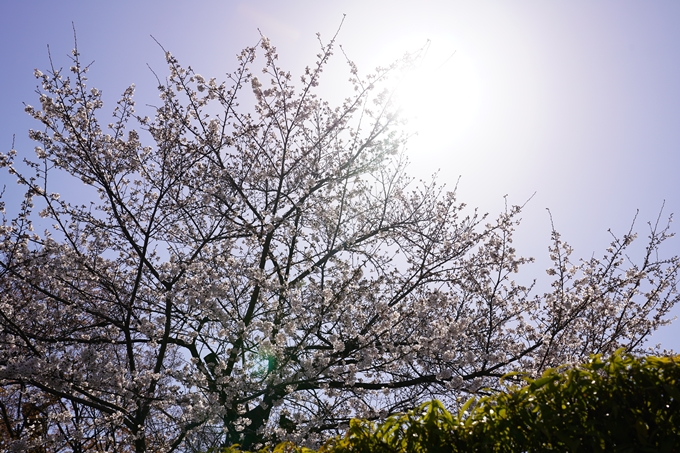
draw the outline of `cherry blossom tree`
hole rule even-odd
[[[346,99],[335,106],[319,98],[319,85],[335,42],[321,45],[318,61],[297,78],[279,67],[276,50],[264,36],[259,44],[238,54],[237,69],[222,83],[203,77],[165,52],[170,74],[159,83],[160,104],[149,118],[135,113],[134,84],[124,91],[108,124],[102,124],[102,92],[87,86],[88,68],[74,49],[70,70],[38,71],[40,107],[25,106],[42,128],[30,131],[37,157],[16,165],[16,150],[0,156],[0,163],[26,190],[18,215],[4,219],[0,231],[0,429],[8,451],[197,451],[238,442],[246,447],[287,438],[312,444],[343,429],[352,417],[378,419],[436,397],[452,405],[462,396],[501,388],[500,376],[512,371],[532,373],[621,348],[636,352],[677,300],[678,257],[660,258],[661,244],[670,237],[667,225],[651,225],[646,247],[632,248],[634,232],[614,239],[602,257],[570,262],[571,248],[554,231],[550,250],[552,286],[546,294],[536,294],[532,284],[514,281],[528,259],[518,256],[511,242],[521,208],[511,205],[494,220],[458,202],[454,193],[433,182],[416,182],[407,176],[401,121],[390,87],[410,58],[365,76],[349,61],[350,83]],[[60,183],[82,188],[79,199],[68,200],[53,192],[56,175]],[[638,260],[629,257],[629,250],[643,250]]]

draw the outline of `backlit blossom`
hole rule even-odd
[[[503,387],[500,376],[515,370],[537,376],[547,368],[586,359],[592,351],[607,354],[621,347],[637,350],[677,301],[678,257],[664,257],[660,250],[671,234],[667,226],[654,225],[640,257],[632,251],[633,231],[614,238],[603,256],[574,262],[573,249],[553,230],[546,292],[538,293],[522,269],[533,260],[518,255],[511,242],[522,208],[512,205],[493,218],[468,209],[435,181],[414,183],[407,173],[401,122],[389,95],[412,56],[367,77],[350,61],[351,83],[333,88],[348,94],[336,106],[323,100],[318,90],[335,42],[321,45],[317,63],[307,66],[300,80],[278,66],[276,48],[263,36],[260,47],[243,50],[226,83],[204,78],[166,52],[169,75],[159,88],[160,104],[147,116],[135,114],[134,84],[106,114],[99,89],[86,87],[78,52],[74,50],[70,74],[34,72],[42,80],[39,108],[24,108],[41,126],[30,132],[39,161],[26,152],[26,172],[14,168],[15,151],[0,155],[0,162],[25,190],[16,215],[0,224],[0,400],[3,410],[0,431],[18,433],[3,448],[27,451],[201,451],[237,443],[249,448],[266,441],[288,439],[313,445],[342,430],[350,417],[375,417],[406,410],[422,400],[437,398],[453,407],[472,393]]]

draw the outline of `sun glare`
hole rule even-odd
[[[480,83],[474,64],[464,52],[450,43],[432,41],[428,45],[422,58],[400,83],[395,94],[402,115],[408,119],[408,130],[417,135],[410,140],[410,144],[434,148],[439,148],[452,143],[469,129],[479,114],[480,104]]]

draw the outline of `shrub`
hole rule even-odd
[[[530,380],[526,386],[479,400],[472,414],[459,424],[452,439],[458,451],[482,451],[505,452],[528,451],[677,451],[680,444],[680,357],[647,357],[639,359],[619,352],[606,361],[598,355],[581,367],[549,369],[538,380]]]
[[[521,379],[528,383],[524,387],[512,386],[507,391],[480,398],[471,398],[456,415],[450,414],[438,400],[428,402],[407,413],[392,416],[380,424],[365,420],[353,420],[345,436],[332,439],[319,449],[318,453],[377,453],[532,452],[554,451],[563,452],[591,451],[638,452],[680,452],[680,356],[637,358],[619,351],[606,361],[599,355],[592,356],[588,363],[574,367],[565,366],[548,370],[537,380],[516,374],[506,375],[505,381]],[[309,449],[284,443],[273,448],[273,453],[312,453]],[[235,446],[222,451],[226,453],[240,452]]]

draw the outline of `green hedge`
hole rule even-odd
[[[576,367],[564,367],[548,370],[538,380],[524,379],[529,385],[512,388],[507,392],[468,401],[457,415],[450,414],[439,401],[428,402],[408,413],[389,417],[384,423],[378,424],[363,420],[353,420],[345,436],[332,439],[319,449],[319,453],[538,452],[550,451],[569,452],[680,452],[680,356],[636,358],[618,351],[608,361],[594,355],[587,364]],[[281,443],[272,450],[261,451],[309,453],[313,450]],[[224,453],[237,453],[237,447],[230,447]]]

